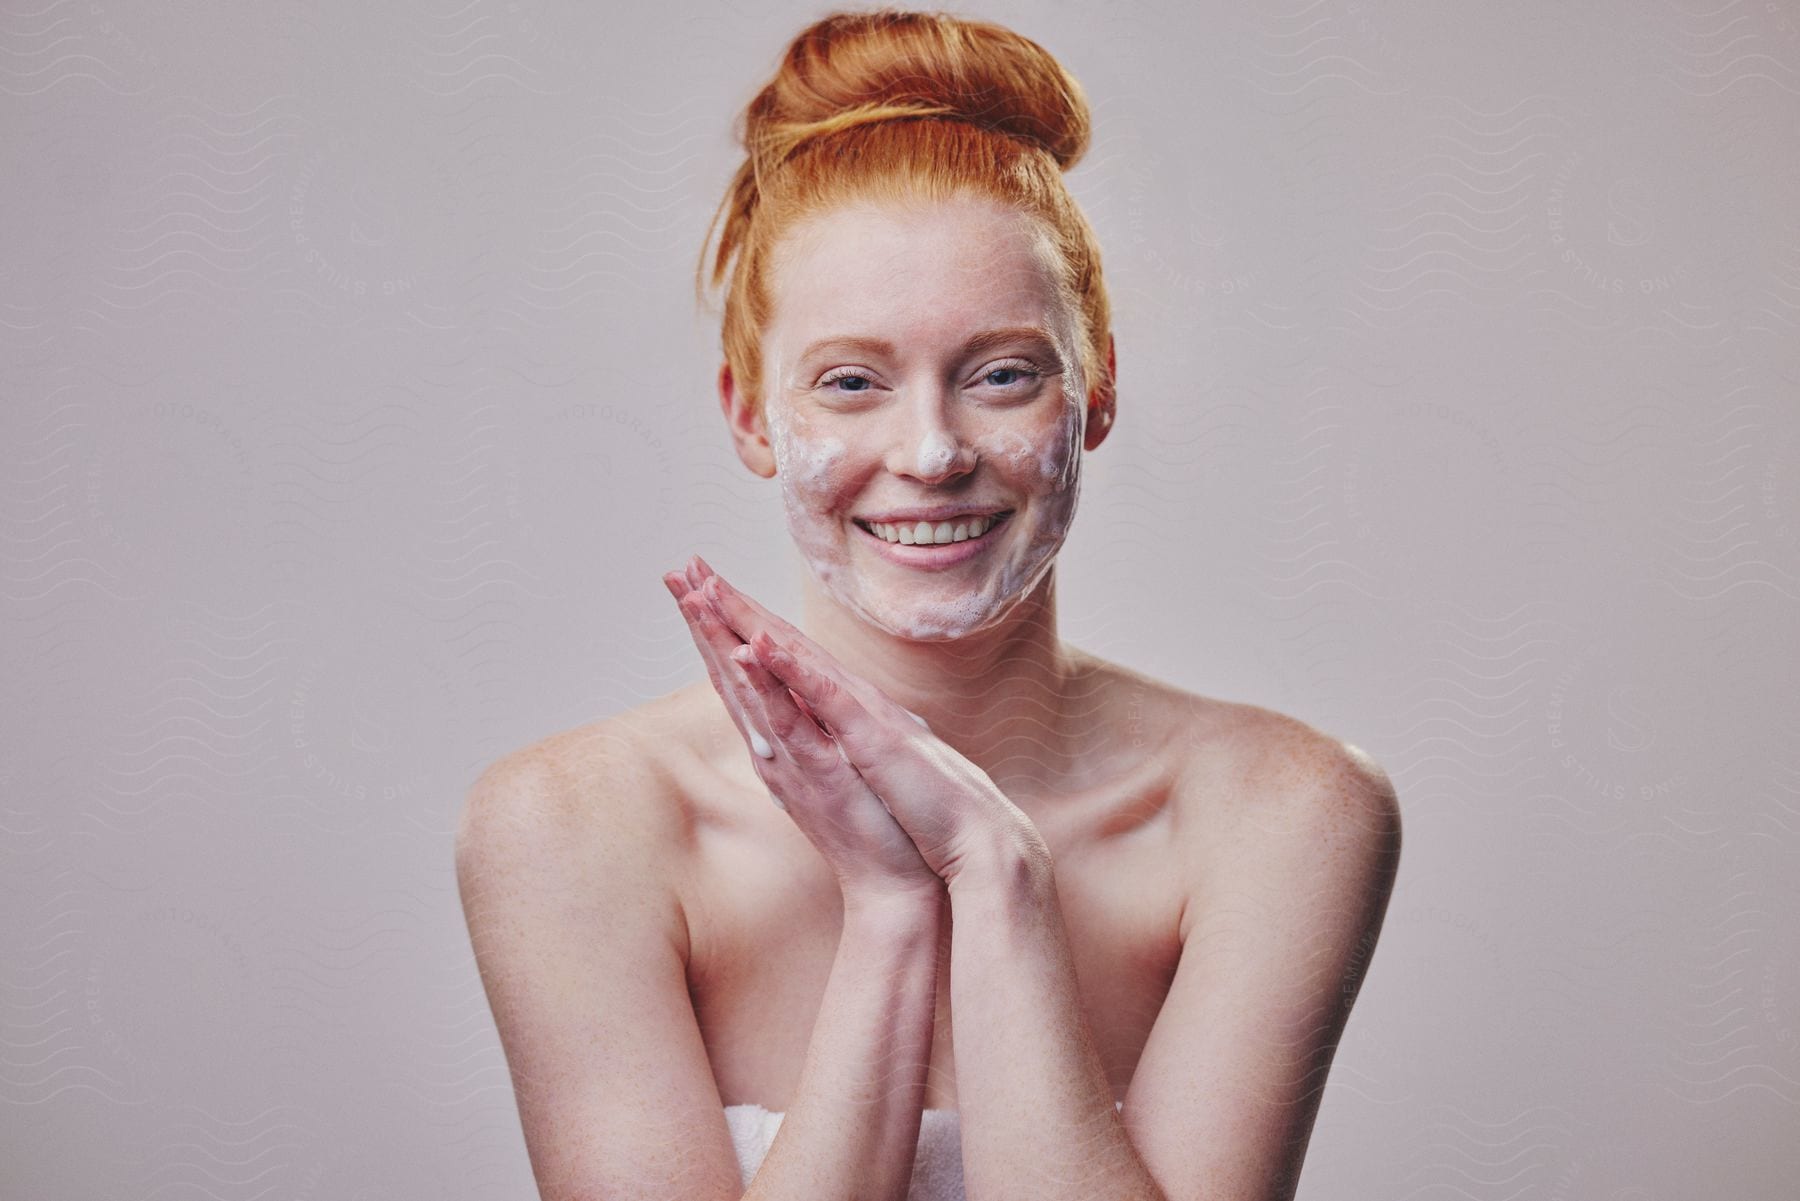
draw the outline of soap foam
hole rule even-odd
[[[996,624],[1046,577],[1071,525],[1079,494],[1083,406],[1076,377],[1063,373],[1063,403],[1056,420],[1031,433],[1004,426],[979,432],[962,447],[941,429],[933,428],[919,444],[916,461],[922,474],[941,475],[955,465],[960,451],[973,450],[975,462],[999,464],[1007,482],[1033,489],[994,536],[1003,542],[949,573],[919,572],[915,584],[874,588],[866,570],[852,567],[851,538],[860,537],[847,518],[862,484],[843,438],[808,429],[794,416],[785,397],[776,395],[764,404],[764,419],[775,461],[790,534],[821,587],[840,604],[874,626],[909,640],[949,640],[963,637]],[[968,581],[960,591],[946,595],[949,579]],[[770,379],[781,379],[777,363]]]

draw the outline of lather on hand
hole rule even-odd
[[[662,577],[690,621],[712,679],[746,739],[758,775],[832,864],[848,891],[863,874],[872,873],[881,885],[906,889],[917,884],[903,851],[885,839],[869,808],[889,816],[936,879],[951,886],[993,849],[1042,844],[1035,825],[1004,796],[985,772],[929,730],[923,721],[867,680],[850,671],[807,636],[725,581],[697,555],[685,570]],[[857,836],[841,839],[831,828],[835,820],[851,823]]]

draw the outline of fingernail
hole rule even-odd
[[[929,730],[929,725],[927,721],[917,713],[907,710],[908,714],[917,722],[922,726]]]
[[[774,750],[766,739],[756,730],[752,729],[748,732],[752,749],[758,756],[767,759],[774,759]]]
[[[769,796],[773,804],[779,809],[786,811],[787,807],[784,802],[771,791]]]

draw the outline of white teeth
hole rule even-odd
[[[995,516],[975,516],[951,522],[945,521],[934,524],[922,521],[913,524],[869,523],[867,527],[887,542],[908,545],[948,544],[982,536],[995,522]]]

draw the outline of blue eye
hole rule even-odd
[[[1041,378],[1043,373],[1027,363],[1021,362],[1014,364],[1006,364],[991,369],[980,378],[991,386],[1017,391]],[[839,368],[829,372],[821,378],[816,387],[837,391],[841,394],[858,394],[871,389],[876,382],[850,368]],[[993,377],[997,375],[1010,375],[1017,378],[994,384]],[[834,388],[833,384],[852,384],[859,386]]]
[[[857,374],[846,369],[842,369],[837,372],[827,374],[819,383],[818,387],[828,387],[833,384],[845,381],[856,381],[864,385],[872,385],[873,381],[864,376]],[[858,388],[836,389],[842,392],[848,392],[855,393],[867,390],[867,386]]]
[[[1023,367],[1009,365],[993,369],[984,378],[990,379],[995,375],[1010,373],[1021,377],[1026,380],[1038,378],[1039,372]]]

